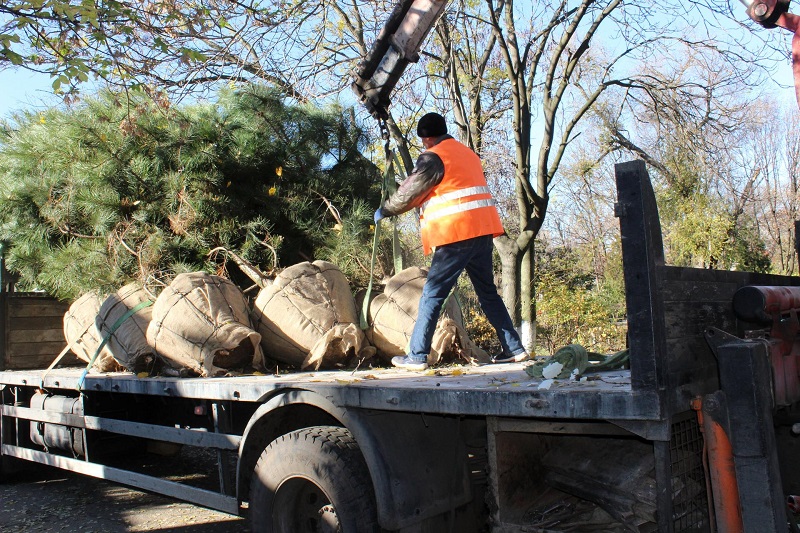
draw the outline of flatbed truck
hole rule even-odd
[[[479,532],[546,531],[788,531],[786,497],[798,490],[793,458],[795,407],[800,395],[797,368],[800,297],[778,298],[759,287],[793,295],[800,278],[665,266],[658,210],[644,162],[617,164],[616,173],[627,308],[629,368],[588,375],[586,380],[557,380],[549,386],[525,373],[525,363],[435,369],[426,373],[381,369],[207,378],[138,377],[127,373],[89,374],[80,388],[81,368],[0,371],[0,480],[28,462],[41,463],[139,488],[238,515],[248,515],[254,531],[296,532],[307,531]],[[137,469],[136,456],[153,443],[210,450],[215,457],[216,487],[197,487]],[[608,519],[603,527],[573,521],[586,505]]]

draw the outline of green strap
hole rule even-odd
[[[373,285],[374,269],[380,237],[380,222],[376,222],[374,228],[374,232],[369,274],[369,280],[367,289],[362,306],[359,319],[361,329],[365,330],[369,328],[369,323],[368,319],[369,307]],[[392,150],[388,146],[387,140],[386,153],[386,169],[384,173],[381,189],[381,196],[380,205],[382,206],[389,194],[389,189],[394,183],[394,178],[393,163],[394,159]]]
[[[578,344],[571,344],[557,350],[554,354],[543,361],[538,361],[525,368],[526,373],[535,378],[543,378],[543,369],[555,361],[563,365],[556,378],[561,379],[569,378],[574,369],[578,368],[578,377],[586,373],[597,372],[621,368],[628,363],[630,350],[626,349],[609,356],[588,351],[582,346]]]
[[[369,327],[368,315],[369,311],[369,307],[373,285],[373,276],[380,231],[380,224],[378,221],[375,226],[373,243],[370,266],[370,272],[368,285],[362,305],[360,316],[360,328],[366,331]]]
[[[82,373],[78,382],[78,391],[84,388],[85,378],[102,350],[115,332],[126,320],[140,310],[153,305],[154,301],[147,300],[142,302],[130,309],[113,324],[109,332],[101,342],[99,346],[87,365],[86,369]]]

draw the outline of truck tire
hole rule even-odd
[[[256,465],[250,490],[249,511],[253,533],[301,533],[305,532],[334,533],[373,533],[378,531],[376,505],[370,476],[358,446],[348,429],[332,426],[318,426],[295,431],[277,438],[262,453]]]

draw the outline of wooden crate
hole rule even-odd
[[[70,304],[42,294],[8,292],[0,294],[0,304],[2,336],[0,360],[0,370],[35,369],[47,368],[66,345],[63,331],[63,318]],[[69,366],[82,364],[72,353],[68,353],[61,361],[60,366]]]

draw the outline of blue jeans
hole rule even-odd
[[[497,334],[505,354],[518,355],[525,352],[507,309],[498,293],[494,280],[492,261],[493,244],[491,235],[487,235],[437,247],[434,252],[431,265],[419,304],[417,320],[410,340],[408,357],[415,362],[426,361],[431,348],[432,341],[442,305],[462,272],[466,270],[475,290],[481,307]]]

